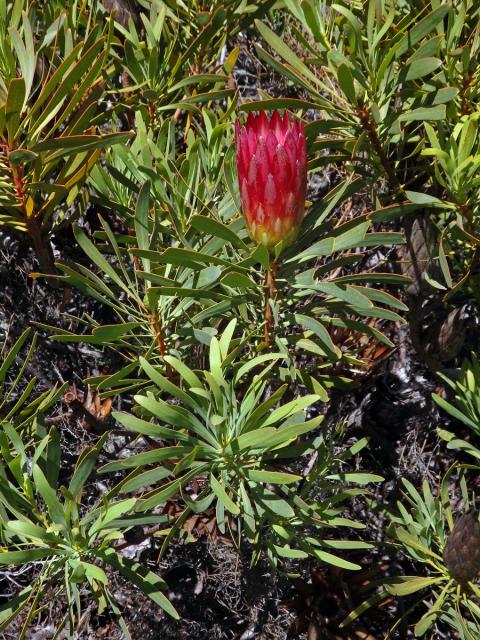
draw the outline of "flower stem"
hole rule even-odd
[[[270,300],[274,300],[276,295],[275,279],[277,266],[275,262],[272,262],[266,272],[265,279],[265,313],[264,336],[264,341],[267,348],[270,346],[270,338],[273,325],[273,318]]]

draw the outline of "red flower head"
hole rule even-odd
[[[239,185],[243,211],[247,229],[252,239],[270,249],[282,240],[285,246],[295,239],[304,215],[307,180],[307,151],[303,123],[286,112],[283,117],[275,110],[269,120],[263,110],[256,115],[250,113],[244,126],[237,121],[236,126],[236,153]]]

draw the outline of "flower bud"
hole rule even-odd
[[[281,241],[286,245],[290,244],[296,237],[304,215],[307,180],[307,154],[304,127],[301,121],[285,112],[283,118],[276,110],[269,119],[263,110],[256,115],[250,113],[244,126],[237,121],[236,126],[236,152],[239,186],[243,212],[248,233],[257,243],[262,244],[271,249]]]

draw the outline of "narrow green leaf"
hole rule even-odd
[[[318,559],[326,563],[343,569],[352,570],[360,570],[361,566],[355,563],[346,560],[328,552],[316,548],[310,547],[311,553],[314,556]]]
[[[440,577],[432,578],[434,577],[411,576],[400,576],[396,578],[389,579],[383,583],[388,592],[392,594],[392,595],[403,596],[409,595],[425,588],[431,588],[436,584],[445,580],[445,577]]]
[[[445,120],[446,116],[446,108],[444,104],[428,107],[421,107],[409,110],[403,113],[399,117],[399,121],[403,122],[420,121],[438,121]]]
[[[258,485],[251,489],[255,498],[255,502],[259,503],[261,507],[281,517],[288,519],[294,517],[295,512],[289,503],[279,495],[268,489],[262,485]]]
[[[406,75],[406,81],[416,80],[430,74],[437,69],[442,65],[442,60],[437,58],[429,57],[425,57],[427,58],[415,59],[409,66]]]
[[[210,485],[217,498],[229,512],[235,515],[240,515],[240,509],[233,501],[227,493],[224,487],[215,477],[212,472],[210,475]]]
[[[138,248],[142,250],[149,250],[149,218],[150,196],[151,183],[148,179],[142,186],[139,193],[135,209],[135,215],[134,222]],[[143,267],[146,272],[150,272],[150,262],[147,257],[142,259]]]
[[[327,352],[328,355],[334,360],[340,359],[341,355],[339,348],[335,346],[327,330],[318,320],[302,314],[295,314],[295,321],[306,330],[313,332]]]
[[[275,484],[290,484],[302,480],[302,476],[292,474],[283,472],[260,470],[248,470],[246,473],[248,479],[255,482]]]
[[[0,565],[7,565],[18,566],[40,560],[57,555],[61,555],[64,553],[62,549],[42,548],[37,547],[32,549],[27,549],[20,551],[0,551]]]
[[[437,8],[419,21],[414,23],[414,26],[403,37],[399,42],[395,53],[397,57],[399,57],[412,50],[412,48],[433,30],[439,22],[443,20],[446,15],[449,11],[449,6],[443,5]]]
[[[110,548],[102,551],[98,551],[97,554],[102,560],[116,569],[153,601],[172,617],[179,620],[179,614],[166,596],[161,592],[167,588],[166,583],[161,578],[138,563],[119,554]]]

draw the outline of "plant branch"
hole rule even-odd
[[[31,240],[39,265],[40,271],[49,275],[54,275],[57,273],[55,268],[52,247],[44,227],[40,219],[36,216],[34,211],[28,212],[26,193],[26,187],[22,167],[14,165],[10,158],[11,148],[5,144],[2,145],[7,161],[8,170],[12,178],[14,188],[24,220],[26,226],[26,230]]]
[[[162,323],[158,314],[153,314],[151,317],[151,324],[160,354],[163,358],[166,354],[166,349],[164,332],[163,328]]]
[[[396,174],[396,173],[387,156],[379,138],[376,128],[368,108],[364,106],[359,111],[357,114],[362,124],[363,129],[367,132],[372,146],[385,172],[390,189],[396,194],[403,194],[403,188]]]

